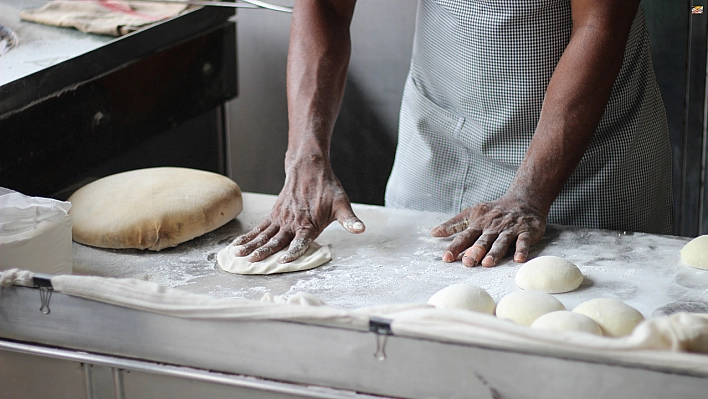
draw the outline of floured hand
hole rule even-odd
[[[240,247],[234,252],[238,256],[248,256],[248,261],[255,262],[262,260],[288,246],[288,250],[279,258],[278,263],[287,263],[296,259],[306,252],[310,245],[329,224],[336,220],[348,231],[355,234],[362,233],[365,229],[363,222],[353,213],[349,200],[341,184],[332,171],[329,163],[313,156],[305,162],[292,163],[286,170],[285,184],[268,218],[254,229],[235,239],[232,244]]]
[[[514,262],[523,262],[527,260],[530,247],[541,239],[545,233],[546,221],[546,215],[521,200],[503,197],[497,200],[483,203],[470,207],[446,222],[434,228],[430,233],[435,237],[447,237],[458,234],[446,249],[442,257],[444,262],[451,262],[457,259],[460,254],[464,252],[462,260],[463,265],[470,267],[480,264],[487,267],[495,266],[506,253],[510,246],[515,243]]]

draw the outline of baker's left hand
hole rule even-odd
[[[447,237],[457,234],[442,256],[444,262],[453,262],[464,251],[462,261],[463,265],[470,267],[480,264],[486,267],[494,267],[506,253],[510,246],[515,243],[514,262],[523,262],[527,260],[530,247],[541,239],[545,232],[547,215],[521,200],[504,196],[496,200],[475,205],[466,209],[448,221],[432,229],[431,234],[435,237]]]

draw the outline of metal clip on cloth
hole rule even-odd
[[[376,351],[373,356],[380,361],[386,360],[385,348],[388,335],[393,335],[391,327],[391,319],[382,318],[378,317],[370,317],[369,324],[369,331],[376,333]],[[383,334],[383,340],[380,339]]]
[[[40,295],[41,306],[39,310],[46,315],[50,314],[51,311],[49,306],[53,290],[53,286],[51,280],[52,276],[43,274],[35,274],[32,278],[34,284],[34,288],[39,289]]]

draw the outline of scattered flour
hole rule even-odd
[[[424,303],[437,291],[452,284],[466,282],[482,287],[497,301],[508,293],[518,290],[513,277],[520,266],[507,257],[496,268],[463,267],[461,262],[445,263],[440,260],[442,252],[451,240],[429,237],[429,229],[448,219],[446,215],[355,205],[355,211],[366,225],[366,233],[358,235],[349,234],[335,222],[317,240],[332,247],[333,260],[319,269],[273,276],[248,276],[230,275],[215,268],[215,254],[237,236],[257,224],[269,211],[272,203],[251,194],[244,194],[244,213],[238,219],[200,238],[157,253],[134,250],[104,250],[74,244],[75,274],[147,279],[167,286],[220,297],[260,300],[264,293],[288,296],[300,291],[310,292],[334,307],[350,308],[389,303]],[[687,240],[680,238],[549,226],[545,239],[532,249],[531,256],[550,255],[565,257],[577,265],[588,279],[576,292],[555,295],[569,309],[588,299],[603,297],[621,299],[648,316],[655,309],[675,301],[708,301],[708,291],[703,287],[684,287],[690,279],[675,276],[684,273],[693,278],[694,273],[679,265],[679,250]],[[253,195],[258,201],[249,200]]]

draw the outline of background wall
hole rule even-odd
[[[708,170],[706,166],[708,159],[708,135],[706,131],[706,116],[708,111],[706,97],[707,46],[708,40],[707,10],[702,14],[691,14],[691,5],[704,5],[700,0],[643,0],[641,3],[647,18],[647,27],[650,35],[654,68],[664,101],[670,131],[673,154],[674,199],[675,209],[675,235],[694,236],[708,233]]]
[[[334,131],[331,156],[335,172],[342,182],[352,201],[383,205],[383,192],[395,149],[400,101],[409,65],[415,20],[416,1],[407,0],[358,0],[352,28],[352,56],[342,110]],[[290,15],[262,10],[239,10],[237,16],[239,97],[228,104],[229,127],[231,136],[232,177],[247,191],[277,194],[282,187],[284,179],[283,162],[287,144],[287,114],[285,90],[285,75]]]

